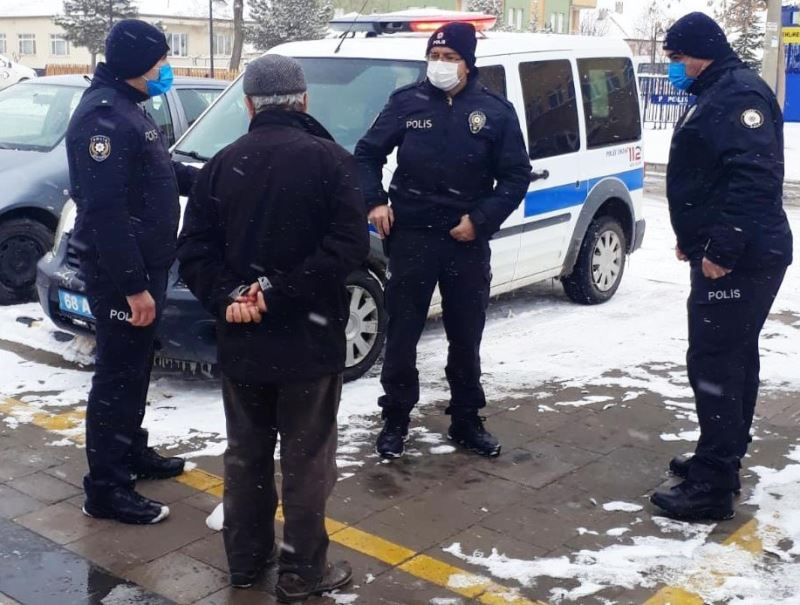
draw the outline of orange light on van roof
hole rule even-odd
[[[473,25],[477,31],[483,31],[491,29],[496,23],[497,19],[495,16],[487,15],[477,16],[479,17],[471,16],[462,18],[447,16],[442,16],[441,18],[433,17],[428,17],[418,20],[413,20],[409,23],[411,31],[422,33],[429,33],[434,31],[443,25],[454,22],[469,23]]]

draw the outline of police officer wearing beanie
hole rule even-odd
[[[672,225],[677,239],[676,256],[690,265],[688,376],[694,392],[701,434],[693,457],[672,459],[670,469],[685,480],[674,487],[654,493],[650,501],[672,516],[695,519],[725,519],[733,516],[733,496],[739,489],[739,470],[748,445],[759,384],[759,335],[792,258],[792,235],[782,205],[784,154],[782,111],[766,83],[737,57],[719,26],[703,13],[691,13],[678,20],[667,32],[663,46],[670,60],[669,78],[676,87],[697,97],[676,125],[671,146],[667,176],[667,194]]]
[[[72,242],[80,249],[81,270],[96,327],[96,362],[86,415],[86,448],[89,470],[84,479],[86,498],[83,510],[86,515],[137,524],[157,523],[168,516],[169,508],[134,491],[136,478],[169,478],[183,472],[182,458],[164,458],[147,445],[148,434],[141,426],[145,411],[156,328],[164,304],[168,270],[174,259],[179,215],[178,193],[188,194],[198,170],[171,161],[166,138],[140,104],[151,97],[165,93],[172,84],[172,71],[165,58],[169,49],[163,32],[140,20],[122,20],[112,28],[106,40],[105,63],[99,63],[89,88],[84,94],[71,119],[66,138],[72,196],[78,209]]]
[[[438,283],[442,298],[443,321],[448,341],[447,377],[451,390],[449,439],[484,456],[498,456],[501,444],[484,427],[479,412],[487,404],[482,386],[479,352],[489,295],[491,274],[489,240],[525,196],[530,180],[530,164],[515,109],[510,103],[481,85],[475,63],[476,37],[472,24],[450,22],[433,33],[427,44],[427,79],[395,91],[371,128],[356,146],[355,155],[359,163],[370,221],[387,243],[390,274],[384,295],[388,317],[387,339],[381,379],[385,393],[379,400],[385,424],[377,440],[377,452],[386,459],[402,456],[409,425],[409,414],[420,397],[415,351],[423,329],[434,290]],[[388,155],[397,147],[397,166],[388,195],[382,186],[382,169]]]

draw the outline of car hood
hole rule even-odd
[[[0,191],[0,209],[4,210],[17,205],[25,205],[61,197],[69,186],[67,159],[64,145],[60,144],[48,152],[0,149],[0,182],[4,183]]]

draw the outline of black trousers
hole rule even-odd
[[[480,348],[489,297],[491,275],[489,242],[482,239],[466,243],[457,242],[449,234],[424,230],[396,230],[389,237],[389,277],[385,293],[385,303],[388,315],[387,339],[381,379],[385,394],[378,400],[385,417],[389,415],[407,416],[419,399],[419,382],[416,360],[417,345],[425,324],[434,289],[439,284],[442,301],[443,322],[448,341],[448,357],[445,372],[451,389],[451,400],[446,412],[452,415],[473,415],[487,404],[481,383]]]
[[[278,495],[274,478],[274,450],[280,435],[281,488],[284,523],[283,540],[287,547],[280,554],[280,571],[290,571],[312,580],[319,579],[326,568],[329,541],[325,526],[325,506],[336,482],[337,415],[342,385],[341,374],[336,374],[305,382],[278,383],[255,385],[238,384],[223,375],[223,397],[226,419],[228,445],[224,456],[225,474],[223,535],[229,567],[232,572],[254,572],[269,553],[275,541],[274,522],[278,504]]]
[[[151,272],[149,290],[157,304],[157,319],[148,327],[134,327],[129,322],[130,310],[125,297],[111,285],[110,278],[95,277],[86,287],[92,313],[96,319],[96,352],[95,371],[88,399],[86,422],[86,449],[89,472],[84,478],[84,487],[88,497],[102,497],[104,491],[120,486],[132,487],[134,483],[132,468],[147,445],[147,433],[142,427],[153,361],[154,341],[158,323],[164,303],[167,280],[167,271]]]
[[[735,271],[715,281],[703,276],[700,266],[693,266],[691,272],[691,291],[688,302],[689,336],[687,363],[689,379],[694,392],[701,433],[689,473],[689,480],[708,483],[719,489],[735,489],[738,485],[738,474],[741,458],[745,455],[758,394],[760,362],[758,344],[759,336],[782,282],[786,270],[784,266],[760,271]]]

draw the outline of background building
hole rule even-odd
[[[75,47],[64,38],[64,31],[54,22],[53,18],[63,12],[62,0],[2,0],[0,4],[0,54],[38,70],[44,70],[47,66],[70,65],[90,65],[91,59],[88,49],[81,47]],[[207,0],[137,0],[135,3],[139,11],[139,18],[158,25],[165,31],[171,50],[170,62],[177,67],[208,68],[210,53],[209,22],[209,4]],[[228,68],[233,45],[233,27],[231,2],[213,1],[214,58],[215,68]],[[245,55],[253,53],[252,49],[246,49]]]

